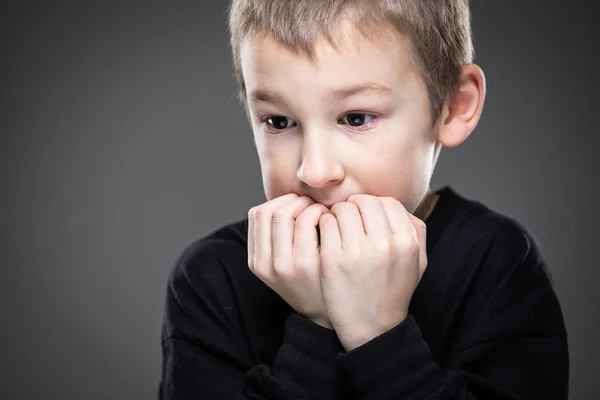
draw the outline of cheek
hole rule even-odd
[[[261,170],[264,189],[268,200],[287,194],[294,191],[294,184],[297,180],[296,171],[290,159],[277,154],[267,154],[260,156]]]
[[[371,154],[370,160],[368,168],[375,179],[403,179],[406,177],[414,175],[419,169],[422,158],[422,151],[420,143],[416,140],[409,140],[408,134],[402,133],[391,133],[390,138],[393,134],[394,139],[379,143]]]
[[[356,165],[356,175],[362,186],[364,192],[379,196],[390,196],[399,200],[409,210],[416,208],[419,198],[429,186],[430,171],[429,162],[429,153],[423,146],[422,142],[418,141],[411,142],[407,141],[396,140],[392,143],[388,142],[385,146],[379,146],[367,162]]]

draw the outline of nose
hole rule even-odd
[[[297,178],[309,186],[317,188],[324,187],[332,183],[340,182],[343,178],[343,170],[330,139],[321,133],[312,135],[306,134],[303,142],[302,157],[302,161],[297,173]]]

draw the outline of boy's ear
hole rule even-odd
[[[474,64],[469,64],[463,68],[461,74],[459,91],[452,102],[446,102],[442,110],[440,119],[441,123],[437,135],[438,141],[445,147],[455,147],[464,142],[475,128],[480,118],[483,107],[486,92],[485,83],[485,77],[481,68]]]

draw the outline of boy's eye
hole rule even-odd
[[[344,116],[341,120],[342,121],[347,120],[349,124],[350,125],[354,127],[360,127],[362,126],[369,121],[373,119],[373,115],[365,113],[349,113]]]
[[[286,117],[280,116],[271,116],[266,118],[266,123],[272,127],[277,130],[280,130],[288,128],[288,122],[292,120],[294,126],[295,122],[291,119]]]

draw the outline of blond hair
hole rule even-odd
[[[414,64],[418,69],[428,88],[432,121],[437,121],[446,100],[452,100],[458,92],[462,67],[471,63],[474,56],[471,34],[469,0],[231,0],[229,7],[229,22],[230,44],[233,55],[234,73],[237,80],[240,100],[246,107],[246,87],[241,69],[240,54],[241,43],[248,36],[269,35],[295,54],[301,54],[315,61],[315,42],[322,37],[337,49],[337,44],[334,38],[334,31],[341,20],[347,18],[358,31],[368,39],[391,28],[408,40]]]

